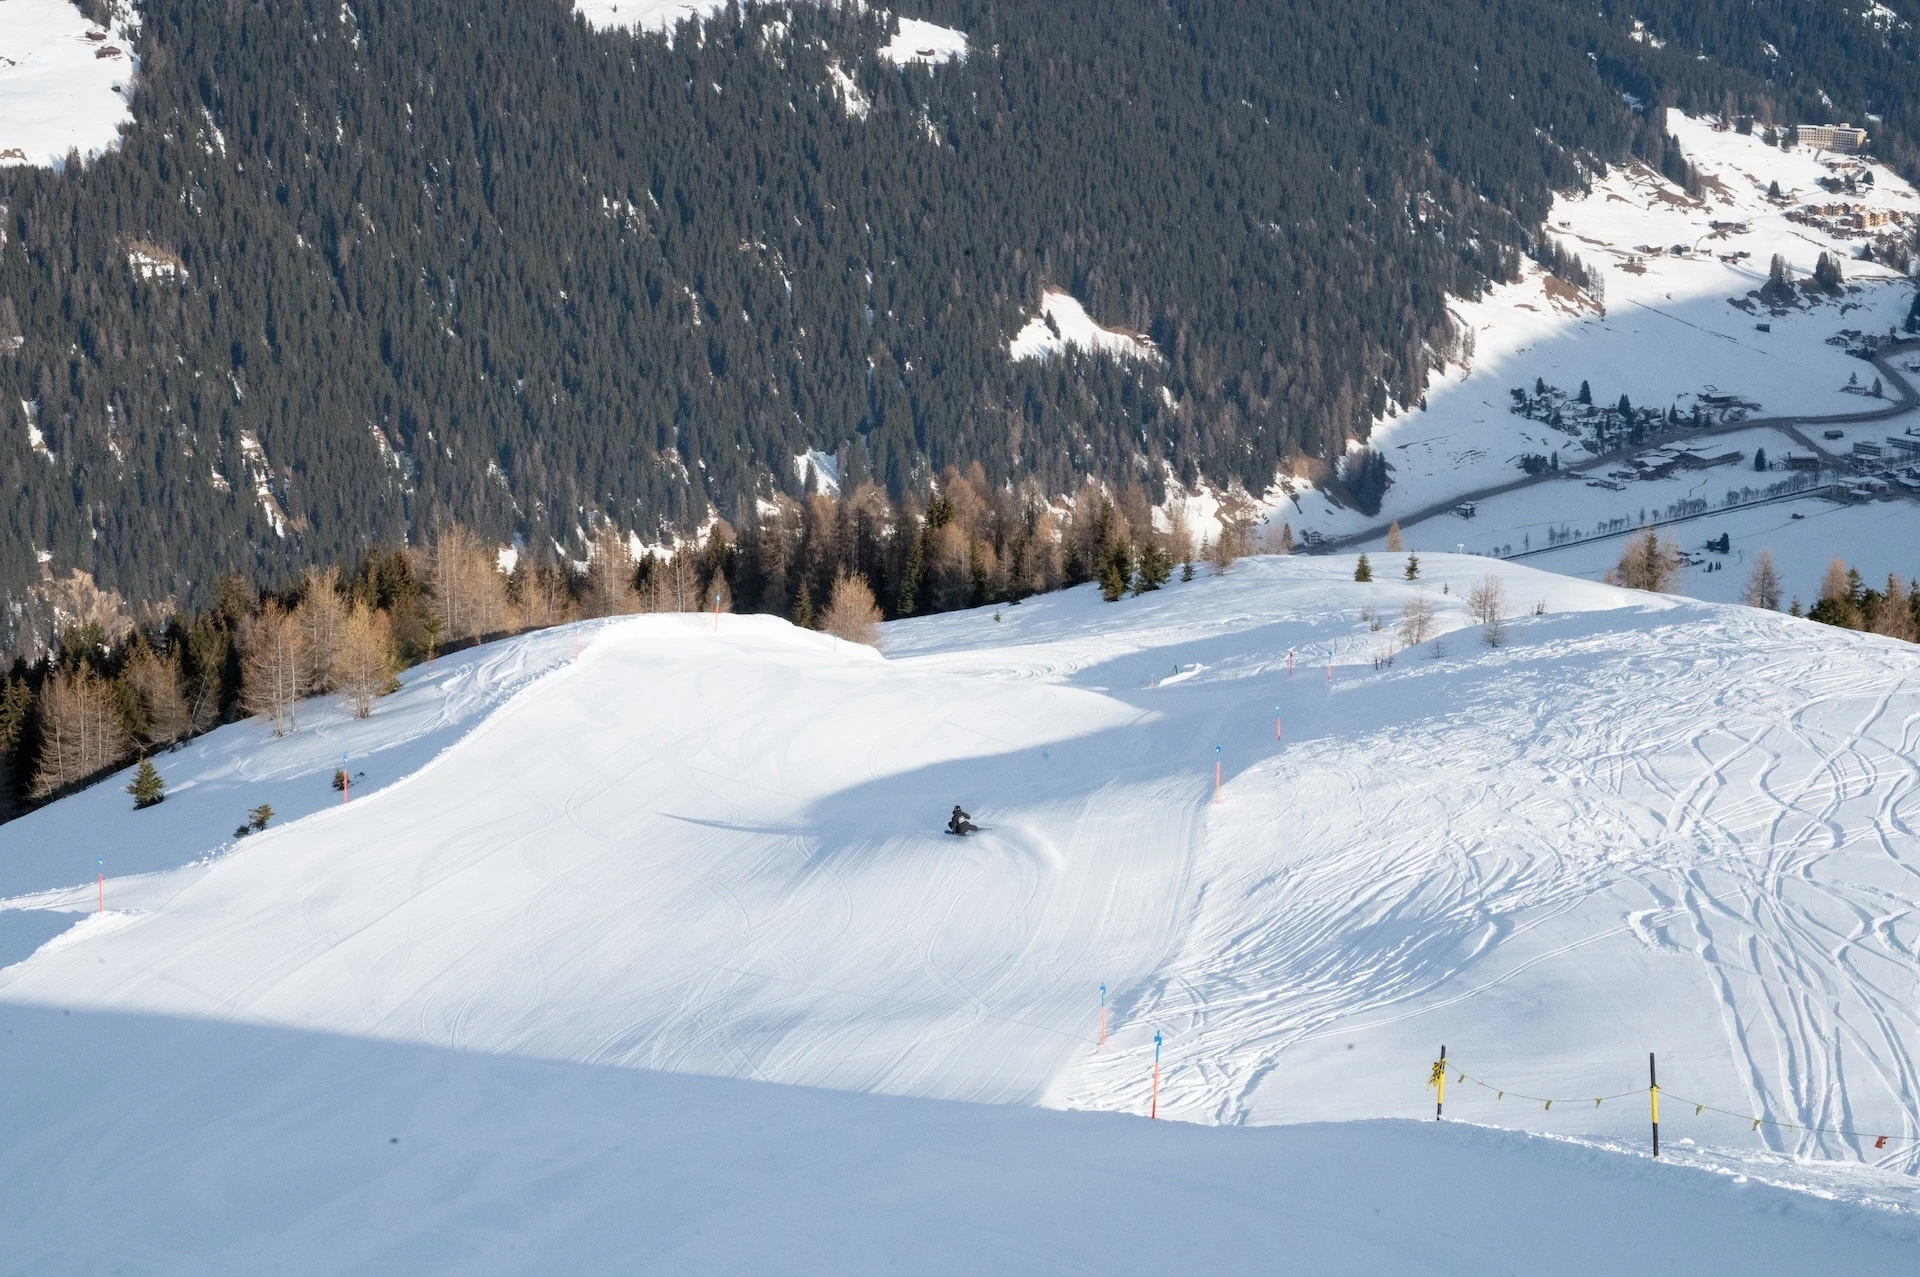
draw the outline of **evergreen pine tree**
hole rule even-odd
[[[1108,602],[1118,601],[1127,591],[1130,574],[1130,557],[1124,544],[1117,541],[1110,545],[1104,556],[1099,579],[1102,598]]]
[[[1409,553],[1405,569],[1405,580],[1418,580],[1419,570],[1419,561],[1416,553]]]
[[[1577,401],[1584,405],[1591,405],[1593,401],[1589,382],[1583,379],[1581,383],[1577,397]]]
[[[1191,559],[1183,561],[1181,575],[1182,582],[1191,582],[1194,578],[1194,568]]]
[[[125,790],[134,797],[136,810],[151,807],[163,801],[165,796],[163,779],[149,759],[142,757],[133,780]]]
[[[1369,582],[1373,579],[1369,560],[1367,555],[1363,553],[1359,557],[1354,572],[1354,581],[1359,582]]]
[[[796,594],[791,620],[795,626],[805,629],[811,629],[814,625],[814,609],[808,584],[803,579]]]
[[[1160,588],[1168,580],[1171,570],[1171,561],[1165,550],[1153,542],[1149,542],[1140,553],[1133,589],[1136,595]]]

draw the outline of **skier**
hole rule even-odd
[[[972,823],[970,816],[960,806],[956,804],[945,831],[952,835],[961,836],[978,831],[978,826]]]

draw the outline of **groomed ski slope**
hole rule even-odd
[[[584,633],[548,632],[449,659],[476,687],[498,669],[501,696],[465,700],[438,741],[417,730],[450,677],[427,666],[367,724],[334,719],[277,743],[242,723],[159,760],[172,794],[155,812],[96,815],[127,800],[108,784],[0,829],[7,918],[92,908],[91,862],[152,830],[144,879],[108,882],[109,903],[0,975],[15,1137],[0,1154],[0,1242],[55,1223],[69,1240],[129,1193],[149,1205],[85,1243],[101,1258],[150,1238],[147,1271],[239,1269],[242,1255],[307,1254],[348,1270],[487,1236],[640,1238],[622,1194],[658,1202],[682,1248],[651,1254],[656,1272],[789,1258],[839,1184],[870,1247],[971,1201],[989,1215],[956,1251],[900,1239],[920,1270],[1148,1270],[1149,1246],[1083,1256],[1075,1239],[1144,1218],[1185,1253],[1237,1271],[1271,1271],[1272,1252],[1247,1234],[1272,1211],[1333,1220],[1327,1271],[1585,1271],[1586,1263],[1543,1245],[1539,1212],[1638,1212],[1682,1200],[1708,1246],[1660,1224],[1666,1271],[1729,1271],[1798,1254],[1877,1273],[1916,1239],[1915,1150],[1918,649],[1747,610],[1641,595],[1486,560],[1427,556],[1420,582],[1353,583],[1351,557],[1243,560],[1232,572],[1107,606],[1089,589],[888,627],[888,658],[762,617],[635,617]],[[942,1107],[660,1076],[693,1074],[905,1097],[1144,1114],[1155,1031],[1165,1036],[1160,1115],[1221,1127],[1431,1117],[1434,1051],[1499,1089],[1562,1098],[1553,1108],[1452,1084],[1450,1118],[1570,1137],[1639,1158],[1646,1101],[1566,1102],[1641,1089],[1652,1050],[1667,1094],[1793,1124],[1792,1131],[1666,1104],[1662,1168],[1537,1140],[1395,1123],[1165,1135],[1129,1118]],[[416,741],[368,793],[334,807],[328,732],[381,731]],[[310,813],[214,857],[254,793],[233,770],[239,758],[315,798]],[[1477,643],[1459,600],[1490,569],[1503,578],[1514,619],[1505,647]],[[1423,589],[1452,634],[1376,668],[1406,598]],[[1435,1239],[1422,1177],[1449,1179],[1450,1231]],[[954,801],[989,828],[964,842],[938,832]],[[171,1147],[212,1124],[183,1178]],[[1111,989],[1109,1042],[1096,1045],[1099,983]],[[1887,1148],[1808,1125],[1891,1135]],[[1378,1206],[1378,1234],[1340,1251]],[[265,1196],[270,1221],[234,1233]],[[475,1266],[515,1271],[505,1250]]]

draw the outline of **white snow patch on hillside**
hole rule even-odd
[[[855,118],[864,119],[870,114],[872,103],[854,80],[837,61],[829,62],[828,73],[840,96],[847,112]]]
[[[797,455],[794,459],[795,477],[803,484],[807,484],[809,467],[812,472],[812,490],[837,498],[840,492],[837,456],[814,449]]]
[[[1158,352],[1146,337],[1103,327],[1092,320],[1081,303],[1063,290],[1049,287],[1044,293],[1039,314],[1030,319],[1010,343],[1010,355],[1015,360],[1044,360],[1071,347],[1089,353],[1103,353],[1124,359],[1159,359]]]
[[[964,60],[967,52],[967,37],[964,32],[919,19],[902,17],[898,21],[898,27],[890,42],[879,50],[879,56],[900,66],[918,63],[930,65],[952,60]]]
[[[128,105],[138,67],[132,51],[139,24],[137,9],[108,29],[94,27],[69,0],[0,0],[0,147],[0,165],[61,166],[71,150],[89,157],[117,145],[121,128],[132,120]]]
[[[689,19],[704,19],[722,10],[726,0],[574,0],[574,8],[596,30],[623,29],[638,31],[670,31],[678,24]]]
[[[1602,278],[1605,310],[1528,261],[1523,280],[1452,308],[1476,347],[1468,361],[1450,363],[1429,385],[1427,411],[1403,409],[1376,422],[1371,442],[1393,466],[1393,484],[1376,519],[1334,505],[1319,491],[1301,486],[1297,503],[1275,492],[1264,503],[1269,518],[1336,537],[1400,518],[1469,491],[1520,478],[1520,455],[1558,453],[1565,464],[1591,456],[1572,433],[1513,413],[1510,391],[1543,382],[1571,394],[1588,381],[1596,404],[1614,404],[1623,392],[1638,407],[1676,407],[1684,417],[1707,394],[1733,395],[1755,405],[1749,416],[1848,413],[1876,406],[1849,390],[1849,375],[1870,383],[1877,372],[1831,340],[1844,330],[1883,334],[1904,321],[1914,284],[1883,264],[1853,258],[1868,237],[1831,216],[1806,220],[1802,210],[1839,205],[1920,226],[1920,196],[1895,173],[1872,161],[1767,146],[1762,140],[1670,112],[1668,125],[1707,184],[1698,201],[1641,166],[1617,167],[1586,196],[1557,198],[1546,231]],[[1727,484],[1752,483],[1757,477],[1710,470],[1656,490],[1636,482],[1619,491],[1561,482],[1483,502],[1472,522],[1441,518],[1407,530],[1408,543],[1422,548],[1490,551],[1566,522],[1577,527],[1669,502],[1677,485],[1719,501]],[[1849,293],[1777,314],[1733,306],[1765,283],[1772,254],[1784,255],[1796,280],[1808,277],[1822,251],[1841,258]],[[1848,427],[1836,451],[1901,430],[1909,420]],[[1776,432],[1747,442],[1776,458],[1806,447]],[[1837,195],[1820,188],[1818,180],[1870,173],[1874,182]],[[1823,543],[1808,554],[1850,553],[1850,547]],[[1911,536],[1920,537],[1920,507],[1901,505],[1914,513]],[[1723,441],[1707,438],[1700,448],[1718,452]]]

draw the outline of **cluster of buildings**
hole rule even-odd
[[[1840,202],[1821,205],[1810,204],[1788,211],[1785,215],[1789,221],[1835,231],[1846,230],[1862,231],[1890,225],[1899,225],[1905,222],[1907,215],[1903,210],[1869,207],[1856,203]]]

